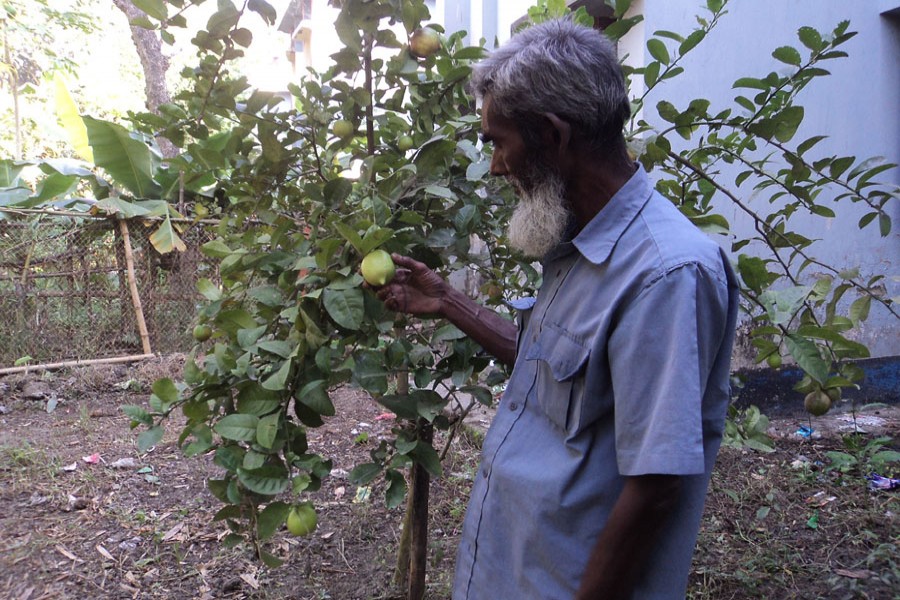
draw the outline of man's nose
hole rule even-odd
[[[499,154],[495,152],[492,156],[490,166],[490,174],[497,177],[504,176],[508,175],[508,171],[506,167],[505,162],[497,155]]]

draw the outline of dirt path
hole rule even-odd
[[[315,498],[320,520],[316,534],[301,539],[280,531],[268,548],[287,562],[280,569],[265,569],[244,550],[223,548],[224,526],[211,520],[220,506],[204,488],[204,480],[217,472],[208,459],[183,459],[175,443],[178,427],[170,427],[162,443],[143,457],[136,452],[135,436],[118,406],[145,403],[151,382],[159,376],[178,376],[180,365],[173,359],[126,367],[109,367],[49,374],[42,377],[7,376],[0,381],[0,597],[14,599],[151,598],[265,598],[346,600],[399,597],[390,585],[402,513],[384,508],[381,488],[375,485],[367,497],[347,481],[347,475],[395,424],[374,401],[356,390],[344,389],[334,394],[338,415],[309,436],[315,451],[334,459],[333,472]],[[828,469],[828,452],[847,450],[840,436],[853,430],[853,423],[845,413],[814,421],[816,432],[811,439],[796,434],[805,419],[792,417],[773,419],[771,431],[780,439],[778,451],[769,455],[728,449],[721,454],[690,585],[692,598],[895,597],[889,590],[900,589],[899,494],[866,492],[859,470],[843,473]],[[477,458],[478,433],[455,442],[442,479],[433,484],[428,599],[447,599],[458,532]],[[856,416],[868,440],[898,432],[900,409],[884,407]],[[483,425],[490,419],[489,411],[472,417]]]

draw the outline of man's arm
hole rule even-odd
[[[395,254],[391,256],[399,268],[394,281],[376,291],[378,296],[390,310],[417,315],[435,314],[447,319],[500,361],[510,366],[515,362],[517,326],[493,311],[476,303],[461,292],[454,289],[424,264],[407,257]]]
[[[681,481],[678,476],[666,475],[627,476],[624,487],[592,552],[575,600],[625,600],[631,597],[635,585],[673,508],[677,504]]]

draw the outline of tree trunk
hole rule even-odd
[[[422,465],[417,463],[413,465],[409,492],[412,496],[410,522],[410,564],[407,600],[423,600],[425,592],[427,555],[429,498],[430,475]],[[419,434],[419,442],[431,443],[433,439],[433,426],[420,418],[418,422]]]
[[[162,53],[162,41],[155,31],[134,26],[130,26],[131,36],[143,69],[145,81],[146,106],[150,112],[158,114],[158,107],[162,104],[168,103],[171,99],[166,84],[166,75],[169,65],[168,58]],[[123,12],[129,20],[147,15],[129,0],[113,0],[114,5]],[[164,157],[170,158],[178,155],[178,150],[168,139],[160,137],[157,141]]]

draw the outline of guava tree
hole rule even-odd
[[[218,238],[202,247],[205,254],[219,260],[220,281],[200,281],[199,289],[208,301],[198,317],[212,332],[189,357],[182,387],[167,379],[155,383],[149,412],[139,407],[125,408],[133,420],[148,427],[138,438],[142,450],[156,443],[162,435],[161,421],[175,409],[189,418],[180,438],[188,455],[213,453],[224,474],[209,482],[210,491],[226,504],[217,516],[233,529],[226,542],[253,541],[262,560],[278,563],[260,544],[290,518],[309,510],[302,493],[316,490],[332,464],[309,450],[306,433],[336,412],[329,393],[346,382],[360,386],[399,417],[393,438],[372,448],[370,461],[351,470],[351,482],[365,486],[383,474],[385,499],[391,507],[403,503],[410,471],[411,513],[427,516],[420,508],[427,500],[428,478],[441,475],[440,450],[433,447],[433,429],[454,429],[472,400],[491,403],[489,382],[479,377],[491,363],[458,329],[443,323],[410,325],[384,309],[357,273],[361,259],[375,249],[408,253],[445,272],[476,265],[490,282],[517,260],[499,243],[506,203],[499,187],[485,180],[488,163],[477,142],[479,119],[463,89],[480,48],[463,46],[459,32],[439,39],[440,28],[420,29],[429,14],[422,1],[343,2],[336,25],[344,47],[327,73],[314,73],[290,86],[291,101],[247,88],[246,80],[231,75],[227,66],[251,40],[240,19],[247,17],[274,21],[275,14],[265,2],[223,3],[194,40],[198,47],[199,66],[187,76],[189,86],[155,116],[145,115],[139,123],[147,134],[164,134],[185,150],[163,169],[193,199],[195,212],[219,216]],[[424,583],[424,517],[406,526],[413,555],[410,596],[418,597]],[[520,284],[533,286],[537,275],[532,268]],[[409,43],[422,38],[441,41],[430,47]]]

